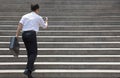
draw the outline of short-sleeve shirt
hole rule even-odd
[[[39,31],[39,27],[41,27],[46,28],[47,26],[41,16],[35,13],[36,12],[32,12],[27,14],[23,16],[22,16],[21,20],[18,22],[21,23],[23,26],[22,31],[26,31],[33,30],[37,32]]]

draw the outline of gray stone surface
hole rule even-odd
[[[40,70],[44,69],[51,70],[63,70],[67,69],[68,71],[68,72],[64,73],[61,72],[57,73],[50,72],[46,73],[42,72],[34,72],[33,75],[36,78],[115,78],[120,77],[120,57],[99,57],[101,56],[94,57],[94,55],[120,55],[120,49],[119,51],[120,43],[120,25],[120,4],[119,6],[120,0],[21,0],[0,0],[0,57],[0,78],[27,78],[18,70],[22,70],[26,67],[25,66],[24,64],[20,65],[14,65],[16,64],[10,65],[2,65],[3,61],[4,63],[6,62],[10,64],[20,62],[22,63],[27,61],[27,57],[21,57],[17,58],[11,57],[8,56],[13,54],[8,50],[10,37],[15,35],[15,31],[17,27],[18,22],[23,14],[30,12],[30,11],[29,7],[31,3],[39,3],[40,5],[40,11],[41,11],[40,15],[49,17],[49,28],[46,30],[40,29],[40,31],[38,34],[38,42],[47,42],[45,43],[38,44],[38,48],[43,48],[47,50],[39,50],[38,51],[38,55],[53,55],[51,56],[58,55],[66,55],[66,57],[38,57],[36,61],[37,62],[56,62],[54,63],[61,62],[65,63],[68,62],[80,62],[78,63],[86,62],[93,63],[91,62],[97,63],[93,65],[65,65],[63,64],[59,65],[49,64],[45,65],[43,64],[39,64],[35,65],[36,69]],[[79,70],[91,70],[91,72],[90,73],[86,72],[76,73],[78,72],[69,72],[70,69]],[[67,55],[90,55],[93,57],[67,57]],[[108,72],[110,71],[97,73],[92,71],[97,70],[99,71],[103,70],[107,70],[118,71],[116,72]],[[99,62],[106,63],[111,63],[112,61],[113,65],[107,64],[109,65],[103,65],[97,64]],[[26,51],[21,49],[20,54],[21,55],[26,55]],[[80,50],[69,50],[71,48],[79,48]],[[10,72],[8,73],[4,72],[1,70],[6,70],[6,68]],[[86,42],[77,44],[79,43],[68,44],[71,43],[72,42]],[[23,42],[22,44],[21,42],[21,48],[24,48]],[[56,48],[64,48],[62,49],[54,50]],[[22,40],[20,36],[19,41],[22,42]],[[68,47],[68,51],[63,49]],[[11,70],[15,70],[15,73],[11,72]],[[112,50],[103,50],[108,48]],[[95,48],[95,50],[89,50],[93,48]],[[51,48],[51,50],[47,49],[47,48]],[[3,58],[2,55],[6,55]],[[63,42],[61,43],[56,43],[58,42]],[[81,50],[84,48],[86,50]],[[117,65],[116,65],[113,63],[117,63]],[[114,48],[118,48],[119,49],[114,49]],[[53,45],[52,43],[48,42],[53,42]],[[65,43],[65,42],[69,42],[69,43]],[[104,42],[108,42],[108,43],[104,43]],[[100,49],[103,48],[105,49]]]

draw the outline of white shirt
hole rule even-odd
[[[21,23],[23,26],[22,31],[26,31],[33,30],[37,32],[39,31],[39,27],[46,28],[47,26],[41,16],[40,16],[34,12],[32,12],[27,14],[23,16],[22,16],[21,20],[18,22]]]

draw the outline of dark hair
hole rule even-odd
[[[35,10],[39,9],[39,5],[37,4],[31,4],[31,10],[33,11],[37,11]]]

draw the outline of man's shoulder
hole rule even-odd
[[[32,13],[28,13],[24,15],[21,17],[25,17],[30,15]]]
[[[40,19],[44,18],[40,15],[36,14],[32,14],[32,12],[28,13],[22,16],[22,18],[30,17],[34,17],[33,16]]]
[[[41,18],[43,17],[38,14],[35,14],[37,17]]]
[[[40,19],[42,19],[42,16],[38,15],[36,16]]]
[[[39,18],[41,18],[43,17],[39,15]]]

